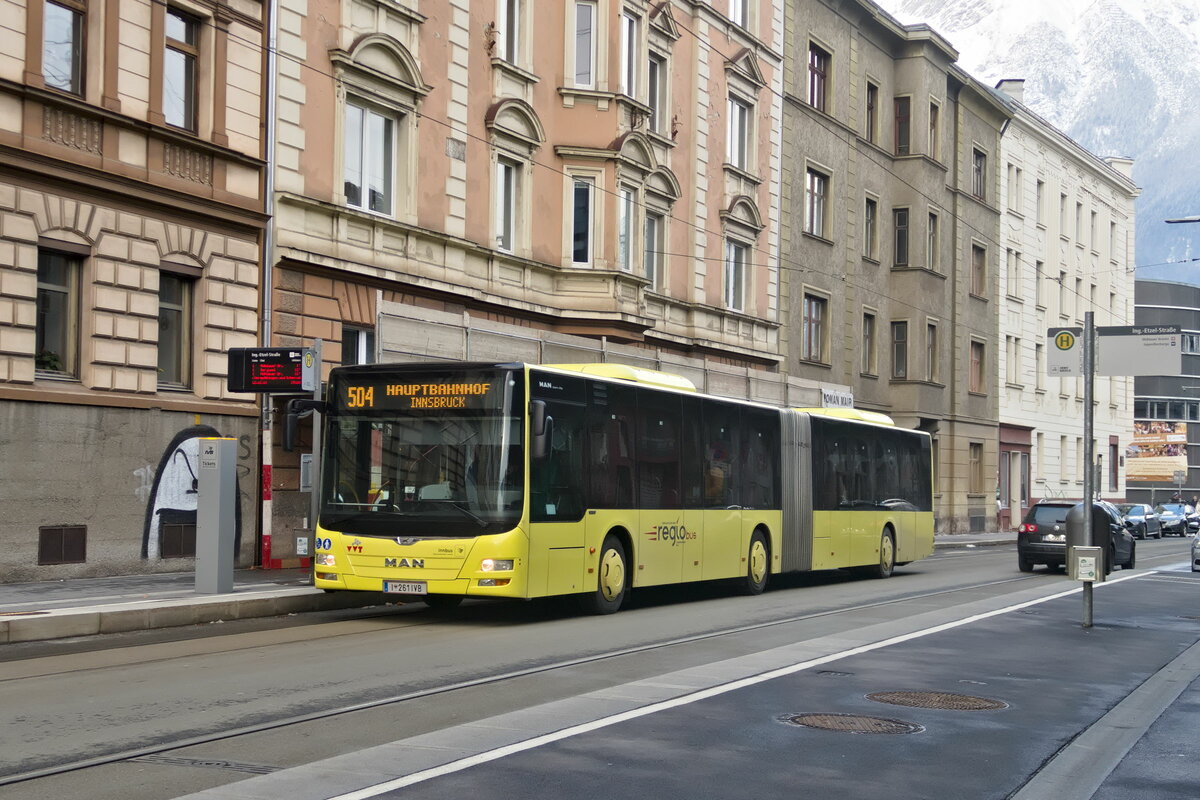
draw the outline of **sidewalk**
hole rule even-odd
[[[328,594],[311,586],[308,569],[265,570],[235,569],[233,593],[208,596],[194,592],[194,573],[167,573],[8,584],[0,584],[0,643],[29,641],[153,629],[226,620],[273,616],[291,613],[376,605],[386,602],[381,594],[338,593]],[[1015,532],[973,534],[935,535],[935,548],[971,547],[1016,544]]]

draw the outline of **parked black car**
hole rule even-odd
[[[1158,516],[1150,506],[1143,504],[1117,504],[1117,509],[1122,515],[1126,526],[1136,539],[1157,538],[1162,538],[1163,534],[1162,527]]]
[[[1069,511],[1081,503],[1070,500],[1040,501],[1030,508],[1018,530],[1018,566],[1021,572],[1031,572],[1036,564],[1044,564],[1051,569],[1066,566],[1066,518]],[[1097,543],[1105,541],[1105,533],[1097,528],[1098,524],[1107,527],[1107,550],[1105,560],[1106,567],[1110,571],[1118,565],[1131,570],[1135,565],[1135,541],[1116,509],[1110,503],[1094,502],[1093,535]]]
[[[1189,506],[1177,503],[1159,504],[1154,510],[1158,515],[1161,523],[1163,533],[1181,536],[1186,536],[1189,532],[1188,516]]]

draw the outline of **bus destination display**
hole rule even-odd
[[[234,348],[229,351],[228,378],[230,391],[263,393],[276,392],[311,392],[315,386],[315,352],[306,348]]]
[[[425,381],[415,380],[395,381],[356,377],[345,379],[340,386],[336,400],[339,407],[348,410],[380,410],[429,411],[491,408],[496,402],[496,383],[462,377]]]

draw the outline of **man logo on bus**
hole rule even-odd
[[[696,532],[688,530],[685,526],[675,523],[655,525],[645,532],[649,541],[670,541],[672,546],[677,546],[688,540],[693,540],[697,538]]]

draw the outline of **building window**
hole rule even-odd
[[[808,86],[808,101],[811,106],[822,112],[826,112],[826,101],[828,74],[830,63],[830,54],[815,44],[809,43]]]
[[[192,131],[196,131],[197,87],[197,69],[200,20],[173,8],[168,8],[166,12],[166,44],[163,68],[163,114],[166,124]]]
[[[939,134],[940,126],[940,108],[938,104],[931,102],[929,108],[929,153],[930,157],[936,160],[940,155],[940,138]]]
[[[1037,390],[1045,390],[1045,373],[1046,369],[1045,360],[1045,346],[1040,343],[1035,343],[1035,386]]]
[[[1036,180],[1036,223],[1039,225],[1045,225],[1045,183],[1041,180]]]
[[[748,247],[742,244],[732,241],[727,241],[725,295],[725,304],[727,308],[740,311],[744,309],[744,286]]]
[[[824,362],[824,351],[825,323],[827,299],[810,294],[805,293],[803,299],[802,342],[802,358],[809,361]]]
[[[344,325],[342,329],[342,342],[341,361],[342,365],[367,364],[375,363],[375,333],[373,329],[352,327]]]
[[[1194,333],[1184,333],[1181,337],[1181,349],[1184,354],[1195,354],[1200,353],[1200,334]]]
[[[983,342],[974,341],[970,343],[970,358],[969,391],[975,393],[984,393],[986,389],[984,372],[985,366],[985,346]]]
[[[972,494],[978,494],[983,493],[983,444],[973,442],[969,444],[969,486],[968,491]]]
[[[911,151],[911,103],[909,97],[902,97],[894,99],[895,145],[895,154],[900,155],[908,155]]]
[[[1067,301],[1067,273],[1064,271],[1060,271],[1058,281],[1058,301],[1059,315],[1064,318],[1068,316]]]
[[[46,2],[43,20],[43,77],[45,86],[78,95],[83,93],[84,38],[86,8],[83,3],[66,0],[62,2]]]
[[[1011,385],[1016,383],[1017,369],[1016,357],[1017,345],[1017,337],[1005,335],[1005,383]]]
[[[747,0],[730,0],[730,19],[736,24],[744,29],[748,28],[748,5]]]
[[[395,121],[390,117],[348,101],[346,105],[344,139],[344,192],[348,206],[387,215],[393,212],[393,156],[395,141]]]
[[[620,92],[631,97],[635,97],[637,93],[637,82],[638,20],[630,14],[626,13],[621,15],[621,57]]]
[[[79,276],[83,266],[77,257],[40,249],[38,256],[38,273],[37,277],[35,366],[38,371],[68,376],[78,376]]]
[[[1083,205],[1080,201],[1076,203],[1075,226],[1075,243],[1081,246],[1083,245]]]
[[[572,262],[577,265],[590,265],[592,261],[593,213],[594,178],[575,178],[573,182],[572,197]]]
[[[1040,261],[1035,261],[1035,280],[1034,287],[1035,305],[1040,308],[1044,306],[1043,286],[1044,280],[1044,262]]]
[[[907,379],[907,358],[908,352],[907,331],[907,322],[901,321],[891,323],[892,355],[892,377],[898,379]]]
[[[575,20],[574,85],[580,88],[593,88],[595,80],[596,44],[596,31],[597,11],[595,2],[575,2]]]
[[[658,290],[662,289],[664,278],[663,274],[665,215],[653,212],[647,212],[645,218],[644,243],[645,258],[644,262],[645,274],[650,282],[650,288]]]
[[[158,384],[170,387],[187,387],[191,385],[191,361],[190,357],[192,336],[191,309],[193,281],[167,272],[160,272],[159,284]]]
[[[649,58],[647,65],[647,77],[648,87],[647,104],[650,108],[649,125],[650,130],[657,133],[662,133],[666,110],[667,74],[666,59],[656,54],[652,54]]]
[[[878,225],[878,202],[872,198],[866,198],[864,210],[863,251],[864,256],[871,259],[877,259]]]
[[[866,95],[865,99],[866,109],[866,113],[865,136],[869,142],[874,143],[877,141],[878,129],[878,118],[879,88],[876,84],[869,82],[866,85]]]
[[[939,224],[939,219],[937,213],[929,213],[928,218],[927,245],[927,258],[929,270],[938,271],[940,268],[940,248],[939,243],[940,239],[938,222]]]
[[[986,199],[986,155],[981,151],[977,149],[972,149],[972,194],[977,198],[981,200]]]
[[[862,374],[873,375],[877,374],[876,355],[876,316],[872,313],[864,312],[862,322],[861,363]]]
[[[829,177],[813,169],[809,168],[806,175],[805,214],[805,223],[804,232],[815,236],[824,237],[826,226],[826,212],[829,183]]]
[[[1021,198],[1023,191],[1023,173],[1021,168],[1015,165],[1010,163],[1007,168],[1008,172],[1008,185],[1007,190],[1008,200],[1007,204],[1009,209],[1019,213],[1021,209]]]
[[[902,208],[893,209],[894,245],[894,264],[898,266],[904,266],[908,264],[909,220],[909,210]]]
[[[729,161],[734,166],[744,170],[747,166],[748,158],[750,106],[731,97],[728,101],[728,133]]]
[[[978,296],[984,296],[987,283],[986,256],[986,250],[982,247],[978,245],[972,245],[971,254],[971,293]]]
[[[502,0],[502,12],[500,28],[499,32],[502,58],[511,64],[517,64],[519,59],[520,51],[521,0]]]
[[[626,272],[633,272],[633,263],[636,205],[636,191],[629,187],[623,186],[619,189],[618,200],[618,239],[617,256],[619,269]]]
[[[1098,246],[1097,234],[1098,226],[1098,216],[1097,212],[1093,211],[1090,214],[1089,237],[1088,242],[1092,251],[1098,251],[1099,247]]]
[[[517,164],[506,159],[497,159],[497,198],[496,221],[497,228],[496,241],[498,249],[510,252],[514,250],[515,228],[515,218],[519,169]]]
[[[1020,264],[1021,254],[1009,247],[1006,251],[1007,273],[1007,295],[1015,297],[1021,297],[1020,286]]]
[[[516,217],[519,189],[520,166],[516,162],[500,157],[497,161],[496,178],[496,245],[498,249],[512,253],[515,247],[516,225]]]
[[[938,369],[938,326],[934,323],[927,323],[926,357],[926,381],[933,383],[937,381],[939,376]]]

